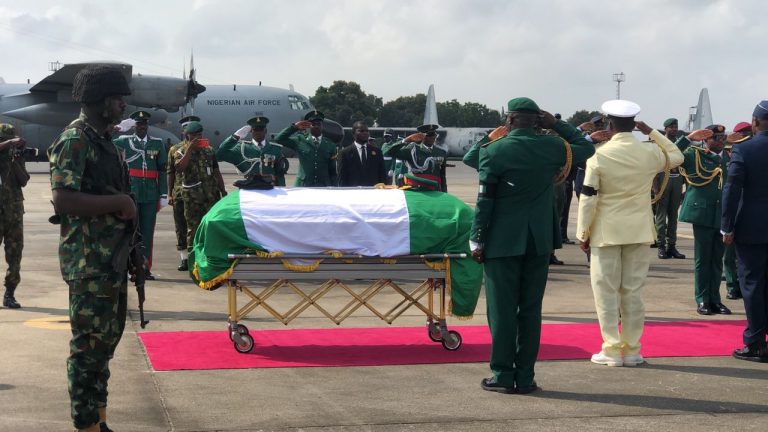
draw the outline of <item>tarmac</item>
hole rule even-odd
[[[335,367],[154,372],[137,335],[139,328],[135,291],[129,287],[129,321],[111,366],[108,424],[116,431],[389,431],[626,430],[649,431],[766,430],[768,419],[768,365],[720,357],[653,358],[638,368],[611,368],[592,364],[587,360],[538,362],[535,378],[544,391],[525,396],[482,392],[479,380],[489,375],[488,363],[363,367]],[[53,210],[46,164],[30,164],[34,173],[25,191],[25,245],[21,283],[15,295],[23,307],[18,310],[0,309],[0,337],[4,352],[0,360],[0,431],[72,431],[65,364],[69,349],[68,293],[57,266],[58,228],[46,222]],[[210,292],[199,289],[178,269],[171,208],[161,210],[156,228],[153,271],[159,280],[148,282],[146,309],[150,323],[145,331],[226,330],[227,298],[225,289]],[[692,230],[690,224],[680,223],[678,247],[687,260],[652,260],[645,295],[648,321],[745,319],[743,302],[724,300],[734,313],[730,316],[697,316],[693,296]],[[551,267],[542,313],[546,323],[596,322],[596,317],[585,256],[576,245],[567,245],[556,254],[567,264]],[[448,170],[449,191],[473,206],[477,188],[476,173],[459,162]],[[331,328],[336,326],[318,312],[309,310],[290,324],[290,328]],[[362,309],[343,323],[343,327],[387,327],[380,319]],[[261,310],[246,321],[251,330],[286,328]],[[472,321],[449,320],[449,327],[487,324],[483,295]],[[424,316],[417,310],[408,310],[393,326],[424,326]],[[568,235],[574,236],[577,203],[573,200]],[[230,165],[225,163],[228,189],[237,177]],[[328,297],[332,303],[343,304],[343,295]],[[733,339],[733,348],[741,347],[740,336]],[[291,173],[295,173],[298,160],[291,160]]]

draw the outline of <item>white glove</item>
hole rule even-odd
[[[136,123],[137,122],[133,119],[128,119],[121,121],[117,126],[117,127],[120,132],[124,132],[128,131],[134,127]]]
[[[246,125],[236,131],[233,135],[234,135],[241,139],[245,138],[251,131],[252,130],[251,126],[247,125]]]
[[[159,204],[161,209],[168,206],[168,199],[166,194],[160,196]]]

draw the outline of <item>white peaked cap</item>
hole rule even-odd
[[[633,102],[626,100],[610,100],[603,103],[600,110],[606,115],[615,117],[626,118],[630,118],[636,116],[641,110],[640,106]]]

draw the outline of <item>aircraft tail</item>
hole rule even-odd
[[[429,87],[427,95],[426,102],[423,124],[432,124],[439,125],[438,118],[435,96],[434,90],[434,86],[432,83]]]
[[[690,129],[693,130],[701,129],[713,124],[713,120],[709,98],[708,92],[708,88],[703,88],[700,93],[697,106],[696,107],[696,111],[692,116]]]

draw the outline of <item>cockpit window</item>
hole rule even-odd
[[[306,100],[299,97],[295,95],[289,95],[288,98],[289,105],[292,110],[310,110],[310,105]]]

